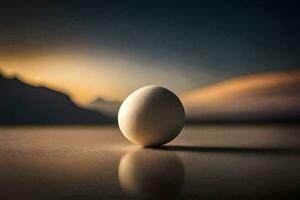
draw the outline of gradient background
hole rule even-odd
[[[171,1],[157,2],[139,2],[129,1],[121,3],[111,3],[76,1],[72,2],[62,1],[56,2],[38,1],[2,3],[0,15],[0,68],[6,76],[18,76],[21,80],[34,85],[42,85],[68,93],[78,103],[84,105],[99,97],[111,100],[122,100],[132,91],[142,86],[150,84],[163,85],[179,94],[236,76],[261,72],[291,69],[299,69],[300,63],[300,18],[298,1],[242,1],[175,2]]]

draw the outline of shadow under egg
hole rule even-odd
[[[184,166],[182,162],[178,156],[173,152],[169,152],[152,149],[139,149],[135,151],[127,153],[121,160],[119,164],[118,171],[119,182],[121,186],[125,193],[131,196],[147,198],[155,198],[170,197],[174,198],[179,197],[184,185],[184,181],[185,173]]]

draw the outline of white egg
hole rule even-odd
[[[142,146],[158,146],[169,142],[176,138],[183,128],[185,120],[185,113],[183,105],[177,96],[166,88],[155,86],[146,86],[137,90],[128,96],[121,105],[118,115],[118,123],[122,132],[127,139],[136,144]]]

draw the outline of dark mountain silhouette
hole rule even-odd
[[[99,97],[100,98],[97,98],[85,107],[88,109],[93,110],[98,112],[103,113],[108,116],[116,120],[117,118],[119,107],[120,109],[121,102],[117,101],[109,101]]]
[[[88,110],[82,108],[73,103],[71,99],[65,94],[43,87],[35,87],[24,83],[16,78],[7,79],[0,74],[0,88],[1,92],[0,105],[0,124],[88,124],[109,123],[113,121],[103,114]]]

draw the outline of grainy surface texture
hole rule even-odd
[[[86,126],[50,127],[0,127],[0,200],[29,199],[137,199],[141,198],[158,199],[252,199],[283,199],[300,198],[300,126],[239,126],[230,125],[226,126],[200,126],[186,127],[177,139],[167,145],[156,149],[142,148],[135,146],[126,140],[117,127],[90,127]]]

